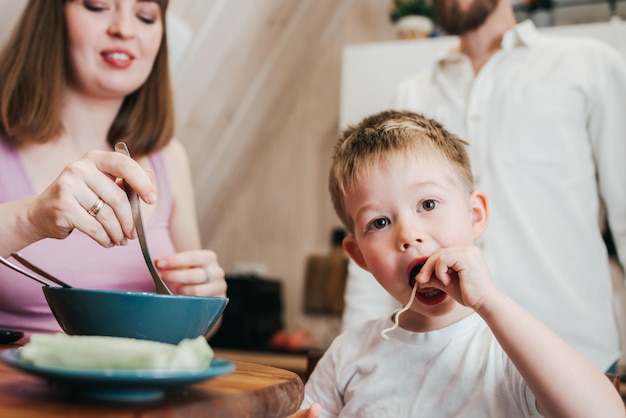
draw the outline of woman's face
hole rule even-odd
[[[104,98],[122,98],[136,90],[145,82],[151,71],[163,37],[163,22],[160,5],[154,1],[143,0],[71,0],[65,4],[65,16],[67,25],[69,72],[68,81],[69,87],[75,89],[88,96]]]

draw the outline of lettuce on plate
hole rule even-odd
[[[204,337],[200,336],[194,339],[184,339],[177,345],[169,344],[153,341],[117,337],[68,335],[59,333],[54,335],[44,334],[33,334],[29,342],[19,351],[22,361],[41,367],[50,367],[79,370],[95,370],[99,371],[114,370],[139,371],[143,370],[176,372],[200,370],[208,368],[215,354]]]

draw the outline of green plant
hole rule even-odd
[[[419,15],[427,17],[434,20],[434,8],[431,0],[392,0],[391,6],[390,17],[391,21],[395,23],[401,18],[408,15]]]

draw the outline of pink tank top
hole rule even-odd
[[[74,230],[65,240],[45,239],[20,250],[25,258],[75,287],[154,292],[154,285],[145,263],[137,240],[129,240],[128,245],[106,249],[78,230]],[[62,332],[49,308],[43,294],[41,285],[0,264],[0,329],[21,330],[28,334],[35,332]],[[146,236],[151,254],[154,259],[174,253],[174,248],[169,232],[170,219],[173,203],[170,186],[168,182],[164,158],[161,152],[156,152],[149,157],[156,177],[159,198],[154,215],[146,225]],[[0,130],[0,204],[18,200],[36,194],[18,153],[8,143],[4,134]]]

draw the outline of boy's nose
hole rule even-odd
[[[403,252],[408,250],[412,246],[416,245],[423,242],[423,239],[420,232],[418,227],[417,229],[414,225],[400,224],[398,234],[398,245],[399,249]]]
[[[404,242],[401,245],[401,251],[403,251],[403,252],[407,250],[413,245],[415,245],[422,242],[422,240],[418,238],[414,239],[416,240]]]

